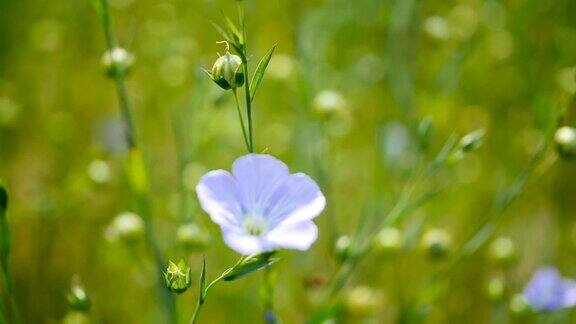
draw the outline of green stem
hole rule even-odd
[[[198,318],[199,313],[202,307],[206,300],[199,297],[198,300],[195,310],[189,323],[192,324],[196,323]],[[226,272],[211,282],[204,290],[204,295],[207,296],[207,294],[211,287],[222,280],[226,274]]]
[[[245,91],[245,97],[247,114],[248,124],[248,132],[249,144],[248,151],[253,154],[254,150],[253,129],[252,114],[252,99],[250,93],[250,86],[249,69],[247,55],[246,38],[246,34],[244,10],[239,1],[238,4],[238,8],[239,16],[242,32],[242,41],[241,48],[242,50],[240,54],[242,62],[243,70],[245,78],[245,83],[244,87]]]
[[[169,318],[173,318],[174,306],[174,298],[163,286],[161,281],[162,273],[164,266],[163,258],[153,232],[153,228],[148,187],[142,188],[136,188],[131,184],[132,190],[135,194],[139,209],[145,223],[146,237],[154,259],[156,264],[157,272],[158,293],[165,305],[168,311]],[[130,105],[125,84],[125,75],[123,70],[119,70],[114,76],[115,85],[120,107],[121,116],[125,127],[125,134],[128,145],[131,151],[139,153],[133,122],[130,109]],[[106,40],[107,50],[112,51],[115,46],[114,41],[107,0],[100,0],[101,8],[100,14]],[[130,172],[135,170],[127,170]]]
[[[246,129],[243,116],[242,115],[240,104],[238,98],[236,89],[233,89],[233,92],[237,109],[238,115],[240,122],[243,136],[246,147],[249,152],[252,152],[250,142],[248,138],[246,133]]]

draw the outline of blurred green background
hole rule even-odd
[[[417,233],[428,228],[443,228],[451,237],[456,251],[486,219],[498,188],[527,167],[532,154],[554,124],[559,107],[567,110],[566,124],[573,124],[576,52],[576,4],[573,0],[443,1],[393,0],[245,0],[251,70],[274,43],[278,46],[255,102],[255,150],[279,156],[294,171],[304,171],[319,181],[328,198],[328,209],[319,219],[320,239],[308,253],[283,252],[277,265],[275,302],[278,315],[285,323],[303,323],[318,310],[318,291],[337,269],[330,233],[352,234],[366,204],[376,201],[383,218],[422,163],[432,160],[450,134],[465,134],[483,127],[487,133],[482,147],[441,173],[432,181],[449,185],[441,194],[398,224],[403,233]],[[104,74],[100,62],[106,46],[98,17],[89,0],[17,1],[0,0],[0,173],[11,193],[9,216],[13,237],[12,265],[17,300],[25,323],[56,323],[72,316],[65,300],[73,274],[81,277],[92,300],[91,321],[103,323],[162,323],[166,321],[155,291],[155,266],[143,241],[123,242],[108,234],[117,214],[136,210],[125,176],[126,151],[114,85]],[[126,81],[138,138],[150,171],[153,226],[166,259],[188,258],[196,279],[205,254],[209,279],[215,277],[238,257],[222,243],[218,228],[196,207],[194,187],[201,174],[216,168],[229,169],[233,160],[245,152],[231,93],[221,90],[202,73],[225,50],[209,21],[222,22],[222,12],[236,18],[236,1],[186,0],[152,1],[109,0],[117,43],[134,54],[137,61]],[[517,262],[504,269],[490,262],[484,249],[458,266],[438,299],[428,303],[421,287],[446,261],[432,262],[414,245],[394,257],[372,254],[362,262],[343,292],[345,310],[339,321],[377,323],[398,321],[407,302],[415,299],[428,306],[424,322],[439,323],[525,321],[508,310],[508,300],[520,290],[538,265],[553,264],[570,276],[576,275],[575,167],[549,149],[527,184],[524,193],[501,215],[495,234],[510,237],[517,247]],[[253,323],[263,318],[258,286],[262,276],[256,274],[237,282],[215,286],[200,318],[204,323]],[[177,227],[191,220],[210,233],[210,244],[190,252],[178,244]],[[429,150],[418,149],[417,122],[427,116],[433,120],[434,131]],[[178,299],[183,318],[188,319],[196,303],[197,279],[190,290]],[[493,277],[504,278],[504,296],[496,302],[486,297],[486,284]],[[336,103],[340,113],[320,120],[314,112],[324,102]],[[352,293],[360,285],[372,288],[371,303]]]

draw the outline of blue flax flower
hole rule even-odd
[[[576,282],[571,279],[563,278],[556,268],[550,267],[542,267],[536,272],[531,280],[526,286],[523,294],[529,306],[536,311],[552,312],[564,308],[573,307],[576,303]]]
[[[325,198],[316,183],[306,175],[301,173],[291,174],[283,162],[269,155],[249,154],[237,159],[233,164],[231,173],[224,170],[210,171],[201,178],[196,190],[201,206],[209,215],[212,220],[221,227],[225,244],[241,254],[246,255],[279,249],[307,250],[316,241],[318,233],[317,227],[312,220],[322,212],[325,206]]]

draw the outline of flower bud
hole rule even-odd
[[[186,291],[191,285],[191,268],[186,264],[184,260],[181,260],[176,264],[170,260],[167,270],[164,274],[165,285],[169,290],[174,293],[180,294]]]
[[[313,115],[319,119],[328,119],[335,115],[343,113],[346,109],[347,104],[345,98],[338,92],[331,90],[325,90],[318,93],[313,100],[312,107],[312,111]]]
[[[572,127],[567,126],[563,126],[558,129],[555,134],[554,138],[556,145],[557,150],[560,155],[565,158],[568,159],[574,158],[576,155],[576,129]]]
[[[510,238],[506,237],[499,237],[490,244],[488,253],[491,260],[497,264],[505,266],[512,264],[516,258],[516,248],[514,242]]]
[[[200,228],[197,224],[193,223],[188,223],[180,225],[176,232],[176,236],[178,244],[187,250],[195,250],[204,248],[209,242],[210,238],[208,233]]]
[[[349,236],[345,235],[343,235],[338,238],[335,243],[334,250],[335,256],[340,260],[344,260],[350,256],[351,252],[351,240]]]
[[[452,239],[448,232],[442,229],[429,229],[422,238],[421,245],[424,250],[430,258],[434,260],[441,259],[447,256],[449,253]]]
[[[129,52],[125,49],[120,47],[116,47],[111,50],[107,51],[103,56],[101,60],[102,65],[104,68],[107,76],[112,77],[116,77],[122,75],[127,75],[130,71],[134,63],[134,56]]]
[[[527,302],[523,294],[518,293],[513,296],[512,297],[509,303],[509,308],[512,314],[519,316],[525,314],[529,309],[528,303]]]
[[[373,243],[374,249],[378,252],[385,254],[393,254],[397,253],[401,250],[403,246],[404,240],[402,233],[396,228],[391,227],[387,227],[382,229],[376,236]]]
[[[496,301],[500,301],[503,297],[504,296],[505,284],[503,278],[498,276],[498,277],[491,278],[487,283],[486,286],[486,295],[489,300],[496,302]]]
[[[464,152],[470,152],[476,150],[481,144],[483,140],[485,133],[484,129],[478,129],[462,137],[462,138],[459,145],[460,149]]]
[[[432,142],[434,135],[434,126],[433,121],[431,116],[427,116],[422,119],[418,125],[417,131],[418,133],[419,143],[420,149],[424,151],[429,148],[429,147]]]
[[[360,317],[363,316],[367,316],[373,314],[377,311],[379,307],[382,302],[382,296],[380,292],[369,287],[363,286],[357,286],[352,289],[348,294],[345,301],[346,310],[353,315]]]
[[[91,301],[82,284],[78,276],[74,276],[72,279],[71,287],[66,297],[69,305],[72,309],[80,311],[88,311],[91,305]]]
[[[144,233],[144,223],[140,216],[134,213],[130,212],[123,212],[117,216],[113,221],[109,229],[110,234],[114,239],[118,239],[127,243],[133,243],[139,240],[143,237]]]
[[[241,70],[242,61],[240,57],[226,52],[224,55],[219,57],[214,64],[212,70],[209,74],[214,82],[222,88],[226,90],[233,89],[240,87],[244,84],[244,75],[242,69]]]
[[[111,171],[109,163],[103,160],[94,160],[89,164],[87,172],[90,179],[95,183],[99,184],[103,184],[109,182],[111,178]]]

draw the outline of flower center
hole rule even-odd
[[[245,216],[243,223],[243,227],[249,234],[254,236],[258,236],[265,232],[267,228],[266,220],[261,216],[259,216],[255,215],[249,214]]]

